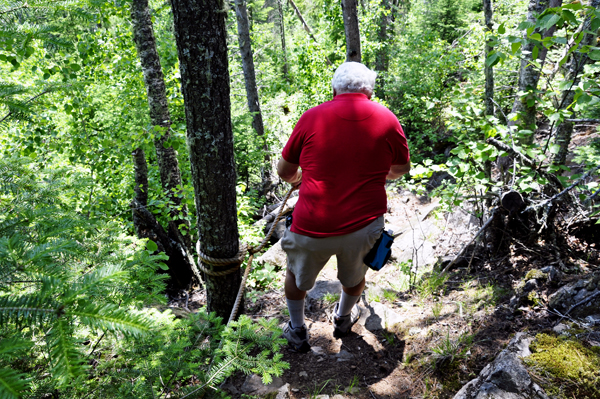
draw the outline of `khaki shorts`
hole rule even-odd
[[[367,226],[355,232],[346,235],[320,238],[315,238],[293,233],[287,228],[281,242],[282,249],[287,253],[287,268],[296,276],[296,284],[299,289],[305,291],[310,290],[314,285],[319,273],[331,257],[335,255],[337,259],[338,278],[344,287],[354,287],[362,281],[368,269],[363,260],[381,234],[384,224],[384,218],[381,216]]]

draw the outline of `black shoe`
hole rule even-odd
[[[302,353],[306,353],[310,351],[311,347],[308,341],[309,335],[306,326],[304,325],[301,327],[293,328],[290,321],[284,326],[283,331],[283,337],[287,339],[288,343],[292,350]]]

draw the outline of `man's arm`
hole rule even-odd
[[[285,181],[295,186],[299,185],[302,177],[302,173],[299,169],[299,165],[288,162],[284,159],[280,158],[277,169],[278,175]]]
[[[403,165],[392,165],[386,177],[387,180],[393,180],[398,178],[402,176],[410,171],[410,161]]]

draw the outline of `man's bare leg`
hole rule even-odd
[[[296,284],[295,275],[287,269],[284,289],[292,327],[296,328],[304,326],[304,302],[305,304],[306,291],[300,290]]]

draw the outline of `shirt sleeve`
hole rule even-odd
[[[388,141],[391,147],[392,151],[392,165],[404,165],[408,163],[410,159],[410,155],[408,146],[406,138],[400,123],[396,120],[396,125],[392,133],[388,137]]]
[[[293,131],[288,141],[282,151],[282,157],[288,162],[294,164],[300,164],[300,157],[305,138],[303,126],[303,119],[304,115],[303,114],[295,126]]]

